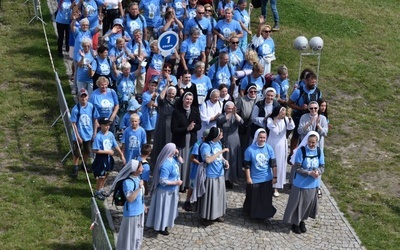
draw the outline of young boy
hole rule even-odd
[[[135,99],[137,98],[133,98],[129,100],[128,104],[127,111],[124,115],[121,122],[120,121],[119,130],[120,128],[121,132],[124,132],[125,129],[130,126],[130,119],[131,115],[135,113],[139,115],[139,117],[141,117],[141,113],[140,110],[141,106],[137,100]]]
[[[139,157],[137,157],[137,160],[141,162],[143,167],[143,171],[141,175],[141,179],[144,181],[145,193],[146,197],[148,194],[148,189],[147,184],[150,179],[150,166],[147,160],[150,156],[152,151],[152,146],[149,144],[143,144],[141,148],[141,153]]]
[[[106,194],[104,191],[104,185],[108,176],[110,171],[114,168],[114,161],[113,157],[115,149],[120,155],[122,160],[123,165],[125,165],[126,161],[124,156],[116,141],[113,133],[109,131],[111,123],[108,117],[101,117],[98,121],[100,125],[101,130],[97,134],[94,140],[93,145],[93,150],[95,154],[94,161],[92,165],[93,171],[94,176],[96,180],[96,191],[95,196],[100,200],[104,200]]]
[[[140,150],[142,146],[146,143],[147,143],[145,130],[141,127],[139,126],[140,120],[139,115],[137,114],[132,114],[130,119],[131,125],[131,126],[127,128],[124,132],[121,140],[122,146],[122,150],[127,161],[137,158],[140,154]]]
[[[78,96],[79,102],[74,106],[71,112],[71,118],[72,126],[74,133],[72,134],[73,140],[73,171],[71,175],[73,178],[77,178],[78,174],[79,166],[78,168],[79,160],[81,155],[79,150],[80,148],[83,158],[83,163],[86,164],[89,157],[92,145],[92,139],[96,136],[98,125],[96,121],[99,115],[96,109],[93,104],[88,102],[88,91],[83,88],[79,92]]]

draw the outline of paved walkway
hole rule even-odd
[[[316,220],[308,219],[306,223],[308,231],[300,235],[294,234],[291,230],[291,226],[282,221],[284,211],[287,203],[289,191],[285,189],[278,198],[273,198],[273,204],[277,208],[277,212],[272,221],[271,225],[266,225],[261,221],[254,221],[241,215],[241,210],[245,196],[245,183],[241,182],[231,190],[227,190],[227,210],[224,223],[215,223],[207,228],[200,224],[196,213],[183,211],[182,206],[185,199],[185,194],[180,194],[179,215],[175,221],[176,225],[169,230],[170,236],[164,236],[156,233],[151,229],[145,228],[142,249],[266,249],[365,249],[352,228],[339,210],[336,203],[325,186],[322,185],[323,196],[319,201],[319,214]],[[106,200],[105,205],[109,212],[108,216],[109,222],[113,227],[115,240],[116,241],[122,216],[122,207],[111,206],[111,197]],[[109,180],[109,184],[114,179],[113,175]],[[145,202],[150,203],[149,197]]]

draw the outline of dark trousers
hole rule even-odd
[[[62,55],[62,49],[64,41],[64,37],[65,39],[65,45],[67,53],[69,50],[69,31],[70,27],[69,24],[62,24],[57,22],[56,24],[58,36],[58,42],[57,40],[58,48],[58,55]]]

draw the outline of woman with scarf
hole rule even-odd
[[[126,200],[123,210],[123,217],[119,231],[116,249],[118,250],[123,249],[131,249],[133,250],[140,249],[142,244],[143,239],[144,217],[144,213],[148,211],[144,203],[144,194],[143,181],[139,178],[143,171],[142,164],[136,160],[130,160],[120,172],[114,181],[110,189],[110,194],[112,192],[119,181],[123,180],[123,189]]]
[[[276,162],[274,151],[266,142],[267,136],[265,129],[261,128],[255,132],[253,143],[246,149],[244,159],[244,165],[247,185],[246,188],[246,196],[243,208],[243,213],[250,216],[251,219],[264,219],[265,223],[269,224],[277,209],[272,205],[272,193],[273,189],[272,185],[276,183],[277,179]]]
[[[224,157],[228,160],[230,167],[225,173],[225,182],[227,188],[233,188],[233,184],[241,177],[243,177],[242,168],[241,169],[242,161],[242,153],[240,145],[240,140],[238,132],[238,129],[241,124],[243,124],[243,120],[236,112],[236,108],[234,102],[228,101],[224,107],[225,113],[221,115],[217,118],[217,126],[222,129],[224,136],[222,143],[229,149],[229,153],[225,153]]]
[[[184,182],[180,179],[179,166],[183,159],[179,157],[179,152],[174,143],[167,143],[164,147],[157,158],[156,164],[154,168],[152,185],[150,190],[151,202],[147,219],[146,227],[153,227],[155,231],[156,231],[163,235],[169,235],[168,228],[174,227],[174,221],[178,215],[178,200],[179,202],[178,187]]]
[[[287,132],[294,129],[295,127],[294,123],[291,117],[286,117],[286,108],[279,105],[273,109],[271,116],[267,119],[267,127],[270,131],[267,142],[273,149],[276,157],[277,171],[277,183],[273,185],[275,189],[273,195],[274,197],[278,197],[279,195],[278,189],[283,189],[283,187],[286,182],[286,170],[288,150],[288,145],[286,136]]]
[[[201,130],[197,133],[197,138],[201,138],[202,135],[204,130],[209,129],[212,127],[216,126],[216,122],[219,115],[222,114],[223,106],[223,102],[219,101],[220,97],[220,91],[217,89],[213,89],[209,94],[205,101],[200,107],[201,126]]]
[[[201,127],[200,113],[197,107],[193,106],[194,96],[191,92],[188,92],[183,95],[182,99],[182,103],[177,104],[177,108],[173,111],[172,115],[173,119],[171,121],[172,142],[175,143],[179,151],[180,156],[185,160],[181,167],[181,177],[183,184],[179,190],[184,192],[185,188],[189,188],[189,184],[190,164],[189,160],[190,148],[196,143],[197,139],[197,132]]]
[[[198,199],[197,207],[199,216],[203,225],[207,226],[211,225],[213,221],[220,222],[224,222],[224,216],[226,212],[226,191],[225,184],[224,169],[229,169],[229,162],[221,155],[226,152],[230,152],[228,148],[222,149],[222,145],[220,141],[223,137],[223,133],[222,130],[216,127],[212,127],[204,143],[201,144],[200,149],[201,160],[204,161],[206,165],[205,173],[204,192]]]
[[[310,217],[315,219],[318,211],[318,190],[320,183],[320,177],[324,172],[325,161],[323,151],[316,147],[320,137],[316,131],[310,131],[302,141],[298,147],[294,152],[294,165],[295,173],[286,209],[284,214],[283,221],[292,224],[292,231],[297,234],[305,233],[307,230],[304,220]]]

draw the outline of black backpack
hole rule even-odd
[[[129,177],[126,178],[118,181],[115,187],[113,195],[112,203],[116,205],[117,206],[124,206],[126,201],[126,197],[123,190],[123,181],[127,180],[128,179],[132,180],[132,181],[134,184],[134,190],[136,189],[136,185],[133,179]]]

